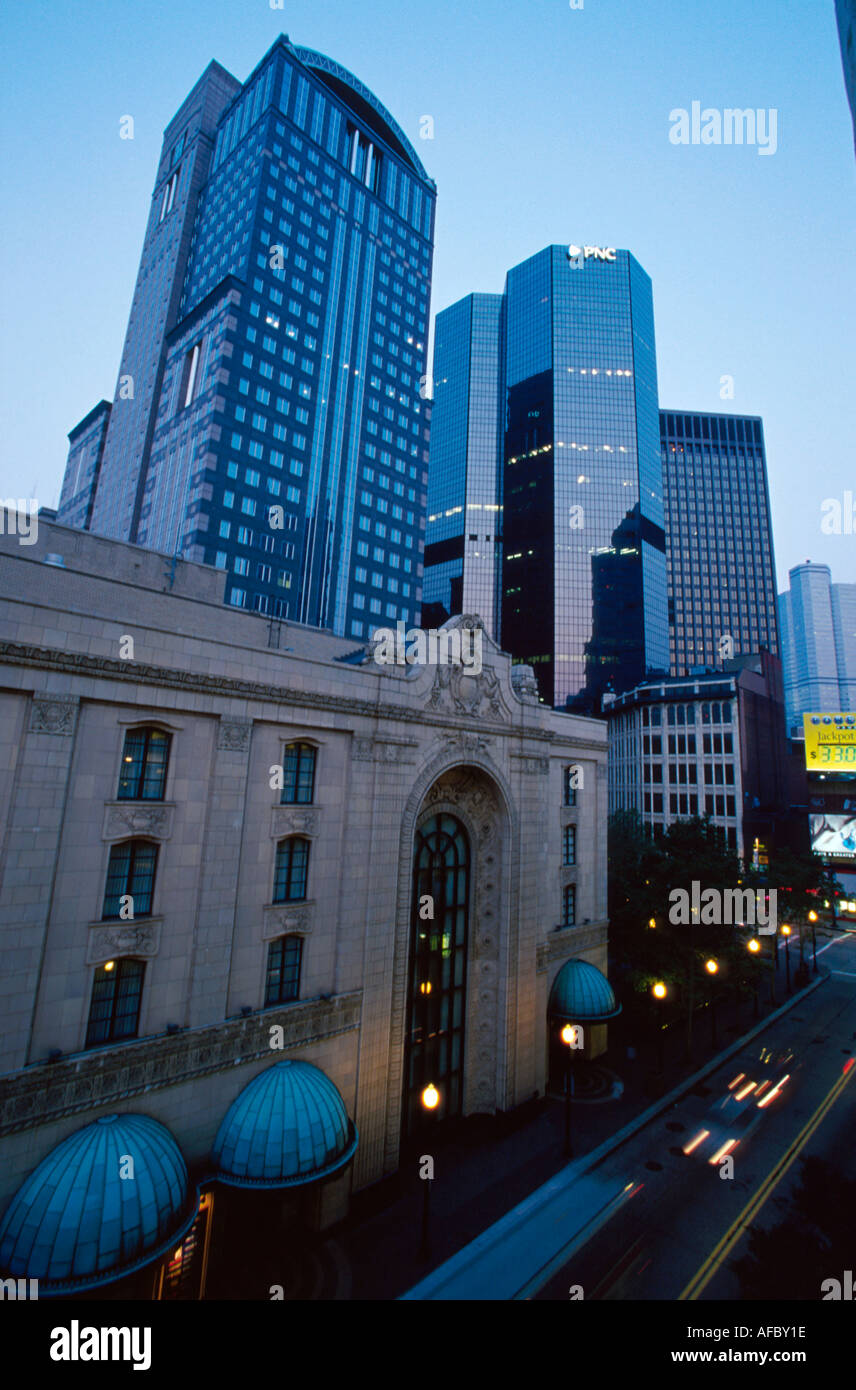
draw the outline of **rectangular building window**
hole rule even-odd
[[[128,897],[132,898],[133,918],[145,917],[151,914],[158,846],[148,841],[134,840],[112,846],[110,853],[101,920],[118,920],[127,904],[121,901]]]
[[[117,799],[142,800],[163,800],[170,742],[170,735],[154,728],[129,730],[125,736]]]
[[[563,894],[563,914],[562,925],[567,927],[576,925],[576,886],[572,884],[564,885]]]
[[[202,344],[200,339],[189,351],[186,356],[183,385],[183,408],[188,407],[193,401],[196,389]]]
[[[86,1038],[86,1047],[137,1036],[142,987],[145,967],[143,962],[131,958],[107,962],[96,969],[95,973]]]
[[[573,866],[576,862],[576,827],[573,825],[564,826],[563,847],[563,862],[565,866]]]
[[[272,941],[269,947],[266,977],[265,1006],[289,1002],[298,998],[303,939],[299,936],[289,935]]]

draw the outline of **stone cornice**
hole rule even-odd
[[[0,1078],[0,1136],[46,1124],[107,1105],[113,1105],[143,1093],[193,1081],[202,1076],[266,1058],[276,1060],[288,1051],[360,1027],[362,991],[327,998],[300,1002],[172,1035],[160,1035],[27,1068]],[[275,1024],[283,1029],[283,1051],[270,1049],[270,1030]]]
[[[563,928],[553,933],[544,941],[538,944],[536,956],[536,973],[544,973],[553,961],[573,959],[584,951],[607,944],[608,922],[603,921],[582,927],[573,927]]]
[[[443,727],[478,724],[479,728],[512,739],[523,737],[594,752],[606,757],[607,745],[546,729],[535,729],[517,724],[458,714],[450,709],[438,714],[429,709],[372,700],[363,700],[222,676],[203,675],[195,672],[12,642],[0,642],[0,661],[8,665],[121,682],[136,686],[149,686],[178,690],[190,694],[202,694],[321,710],[366,718]]]

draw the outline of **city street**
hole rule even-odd
[[[798,1157],[815,1155],[856,1176],[856,1157],[847,1138],[856,1129],[856,1066],[845,1074],[846,1062],[856,1054],[856,937],[848,937],[824,947],[821,958],[831,977],[671,1108],[659,1116],[593,1171],[601,1180],[640,1185],[629,1203],[536,1294],[541,1299],[568,1299],[571,1285],[581,1285],[585,1299],[737,1299],[741,1288],[727,1261],[745,1253],[745,1231],[750,1223],[773,1225],[782,1218],[799,1177]],[[726,1180],[709,1160],[711,1146],[701,1143],[688,1155],[683,1150],[706,1128],[713,1105],[729,1094],[728,1088],[739,1075],[738,1092],[751,1080],[763,1083],[765,1063],[759,1059],[764,1048],[775,1058],[792,1052],[787,1083],[762,1114],[759,1126],[733,1149],[734,1177]]]

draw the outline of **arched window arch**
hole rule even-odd
[[[316,746],[304,741],[294,741],[285,746],[283,760],[283,785],[281,793],[281,803],[290,804],[307,804],[313,802],[317,751]]]
[[[460,1114],[463,1102],[463,1078],[466,978],[471,861],[469,839],[460,820],[443,813],[426,821],[416,830],[413,863],[413,915],[405,1070],[405,1131],[412,1135],[425,1119],[422,1093],[429,1082],[438,1088],[440,1100],[432,1116],[445,1117]]]
[[[131,915],[135,918],[151,915],[158,853],[158,845],[152,841],[140,839],[132,839],[115,844],[111,847],[106,879],[102,915],[102,920],[116,920],[123,916],[129,919],[131,914],[122,911],[123,906],[122,899],[129,896],[133,899]]]
[[[171,734],[153,724],[128,729],[125,734],[117,795],[117,799],[128,800],[164,800]]]
[[[276,938],[269,945],[266,974],[265,1001],[266,1006],[294,1001],[299,997],[301,965],[304,939],[300,936],[291,934]]]
[[[278,842],[276,852],[273,903],[304,900],[307,895],[308,869],[310,846],[310,841],[304,837],[294,836]]]

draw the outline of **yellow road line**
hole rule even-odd
[[[769,1174],[706,1260],[681,1293],[677,1301],[695,1301],[720,1268],[773,1191],[799,1156],[801,1151],[852,1078],[856,1075],[856,1067],[851,1067],[839,1077],[778,1164]]]

